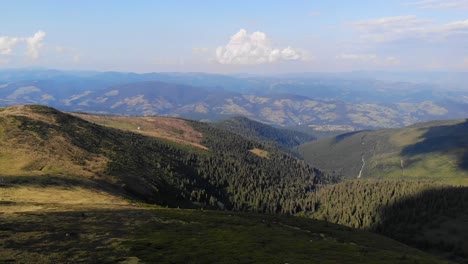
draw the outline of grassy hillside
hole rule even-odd
[[[97,261],[103,263],[280,263],[448,263],[390,239],[370,233],[355,230],[321,221],[299,218],[224,212],[143,208],[116,208],[109,204],[109,208],[93,209],[80,208],[72,210],[68,207],[52,211],[41,211],[6,214],[0,214],[0,263],[93,263]]]
[[[254,140],[276,145],[285,149],[289,149],[315,139],[315,137],[301,132],[285,129],[274,128],[274,127],[243,117],[233,117],[215,122],[213,126],[218,127],[237,134]]]
[[[298,148],[299,153],[308,161],[319,167],[328,171],[334,171],[349,178],[367,178],[371,177],[384,178],[428,178],[440,180],[448,183],[468,185],[468,120],[453,120],[451,121],[436,121],[418,124],[400,129],[386,129],[374,131],[362,131],[345,134],[331,138],[322,139],[302,145]]]
[[[82,116],[96,123],[105,121],[107,125],[121,128],[104,127],[75,116],[42,106],[16,106],[0,110],[0,262],[39,263],[79,262],[122,263],[178,262],[259,263],[273,262],[308,263],[315,261],[326,263],[445,263],[436,258],[381,236],[311,219],[206,210],[207,208],[289,214],[305,211],[307,206],[315,205],[317,188],[337,180],[276,149],[202,123],[168,118],[135,118]],[[205,208],[205,210],[169,209],[141,204],[134,201],[184,208]]]
[[[1,175],[5,182],[18,181],[41,181],[51,176],[66,180],[78,181],[83,185],[95,185],[99,188],[105,188],[117,195],[123,195],[131,199],[168,206],[195,208],[202,207],[276,213],[292,213],[296,211],[300,202],[307,200],[315,185],[338,181],[288,154],[276,149],[223,130],[202,123],[170,118],[126,118],[94,117],[86,116],[92,121],[104,121],[108,125],[124,128],[126,131],[94,124],[77,117],[50,108],[39,106],[17,106],[0,110],[1,141],[0,156]]]

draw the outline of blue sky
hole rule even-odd
[[[62,69],[109,70],[142,72],[165,71],[197,71],[227,73],[270,73],[289,72],[375,70],[468,71],[468,0],[343,1],[120,1],[4,1],[1,6],[0,27],[0,68],[29,67],[42,67]]]

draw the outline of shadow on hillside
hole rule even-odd
[[[102,180],[96,179],[92,180],[84,178],[76,178],[61,176],[42,175],[40,176],[17,176],[9,175],[7,176],[0,176],[0,188],[27,187],[38,187],[42,188],[49,187],[74,188],[77,187],[89,189],[93,189],[103,191],[114,195],[125,196],[123,197],[129,196],[124,191],[116,186]]]
[[[0,215],[0,228],[8,239],[1,239],[3,250],[17,250],[22,251],[21,257],[24,263],[35,263],[38,254],[42,255],[41,260],[45,263],[59,263],[66,259],[71,263],[94,263],[98,260],[103,263],[119,263],[126,254],[120,247],[113,246],[117,240],[130,236],[133,224],[136,220],[143,221],[152,219],[150,215],[144,210],[125,209],[127,210],[98,210],[51,212],[42,212],[20,213],[12,217],[8,215]],[[5,261],[5,255],[0,254],[0,262]],[[13,264],[17,256],[12,256]]]
[[[458,159],[458,167],[464,170],[468,170],[468,118],[465,122],[454,125],[430,127],[427,132],[422,135],[422,141],[404,148],[401,153],[404,156],[412,156],[416,155],[437,152],[442,153],[457,153]]]
[[[365,132],[372,131],[370,130],[359,130],[357,131],[349,132],[342,134],[339,135],[334,138],[334,142],[332,143],[338,143],[349,137],[353,136],[353,135]]]
[[[370,229],[379,233],[420,249],[440,255],[458,261],[468,261],[468,225],[465,224],[468,220],[468,187],[434,187],[434,188],[426,190],[414,196],[404,198],[388,206],[384,207],[379,210],[380,223],[375,225]]]
[[[97,187],[97,183],[93,181],[84,179],[73,178],[69,177],[51,176],[47,175],[35,176],[17,176],[10,175],[6,176],[0,176],[0,187],[30,186],[40,187],[57,186],[69,187],[73,186],[80,187],[86,187],[88,188],[93,187]]]

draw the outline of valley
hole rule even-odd
[[[369,177],[368,169],[374,162],[370,154],[382,149],[395,153],[394,147],[380,148],[368,142],[385,142],[374,135],[398,133],[399,142],[425,142],[416,138],[425,134],[434,126],[444,130],[437,133],[440,146],[449,146],[453,153],[462,154],[465,127],[460,120],[421,124],[404,129],[356,132],[332,138],[338,144],[347,143],[336,150],[352,160],[354,156],[345,147],[356,150],[355,171],[323,169],[319,153],[314,158],[304,155],[309,165],[298,159],[292,148],[298,148],[299,154],[313,144],[324,144],[328,139],[316,139],[304,133],[271,127],[245,118],[232,118],[213,123],[205,123],[170,117],[130,117],[64,113],[48,107],[33,105],[0,108],[1,163],[0,202],[4,224],[3,238],[11,237],[11,220],[20,223],[18,232],[44,243],[55,243],[58,233],[73,234],[70,241],[92,241],[72,248],[85,251],[88,244],[94,245],[113,240],[111,248],[106,244],[93,254],[110,262],[142,261],[157,257],[169,261],[193,254],[210,259],[205,250],[222,234],[242,243],[260,243],[267,246],[285,248],[285,243],[294,245],[286,255],[271,255],[274,259],[282,258],[299,262],[310,260],[295,251],[302,248],[310,255],[323,246],[326,253],[317,257],[326,262],[340,261],[353,263],[358,260],[371,263],[376,261],[392,263],[396,260],[409,263],[429,257],[395,242],[384,242],[377,234],[384,235],[443,258],[462,262],[467,251],[464,237],[468,234],[462,224],[468,212],[465,202],[468,190],[454,185],[465,183],[463,170],[457,170],[452,174],[421,176],[426,174],[414,174],[409,165],[405,165],[405,178],[390,176]],[[47,249],[42,253],[23,251],[18,235],[1,243],[5,253],[0,256],[3,262],[16,257],[26,260],[40,256],[44,263],[67,256]],[[155,240],[153,233],[168,237],[194,235],[206,224],[208,236],[201,238],[206,248],[185,251],[184,247],[195,248],[193,237],[181,238],[184,244],[176,245],[166,240]],[[64,225],[63,231],[53,231],[41,218],[57,220],[76,219],[76,224],[85,221],[86,231],[77,231],[73,225]],[[268,250],[255,256],[239,254],[239,261],[268,261]],[[242,250],[243,246],[227,244],[215,257],[232,256],[234,250]],[[27,223],[42,226],[46,231],[30,233]],[[317,238],[316,247],[305,246],[301,239],[312,242]],[[267,244],[257,240],[258,236],[272,237]],[[243,224],[229,224],[231,216]],[[121,215],[120,220],[109,218],[109,214]],[[348,242],[350,237],[360,237],[360,241]],[[353,142],[369,149],[356,149]],[[119,220],[125,225],[119,229],[115,227]],[[237,234],[225,233],[233,227]],[[76,261],[80,261],[80,254],[73,254]],[[148,252],[154,243],[157,251]],[[402,247],[394,252],[387,247]],[[434,263],[444,262],[432,256]],[[420,156],[424,163],[430,156]],[[84,254],[82,261],[93,255]],[[444,155],[454,156],[450,152],[443,151]],[[429,148],[424,144],[416,150]],[[356,180],[360,168],[362,177]],[[193,221],[202,223],[191,227]],[[182,233],[171,233],[174,228]],[[66,241],[62,246],[71,247]],[[380,252],[384,247],[387,253]]]
[[[385,129],[373,131],[358,131],[306,143],[297,148],[298,152],[308,161],[313,162],[315,166],[330,171],[334,170],[347,178],[355,178],[360,175],[369,178],[423,178],[434,179],[456,185],[467,185],[468,173],[466,169],[468,142],[466,136],[468,125],[466,118],[461,120],[435,121],[421,123],[398,129]]]
[[[1,2],[0,29],[0,264],[84,264],[88,263],[145,264],[248,264],[344,264],[468,264],[468,16],[468,0],[328,1],[104,1],[15,0]]]

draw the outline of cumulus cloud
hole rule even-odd
[[[14,55],[14,48],[22,43],[26,43],[26,55],[31,58],[35,59],[39,58],[41,48],[43,47],[43,41],[46,35],[46,33],[42,31],[37,31],[33,36],[24,38],[18,37],[0,36],[0,55]]]
[[[40,50],[43,46],[43,41],[46,35],[46,33],[42,31],[38,31],[31,37],[25,39],[25,40],[27,44],[27,55],[33,59],[37,59],[39,56],[39,52]]]
[[[19,43],[21,39],[19,38],[14,37],[0,36],[0,55],[12,55],[13,53],[13,48]]]
[[[257,64],[272,63],[282,61],[298,60],[303,59],[303,54],[297,50],[290,47],[282,48],[274,48],[271,42],[267,37],[265,33],[257,31],[249,35],[245,29],[242,29],[231,37],[229,42],[226,46],[221,46],[216,49],[216,61],[222,64]]]
[[[409,6],[414,6],[421,9],[447,9],[451,8],[464,9],[468,9],[468,0],[421,0],[423,1],[407,2],[403,4]]]

